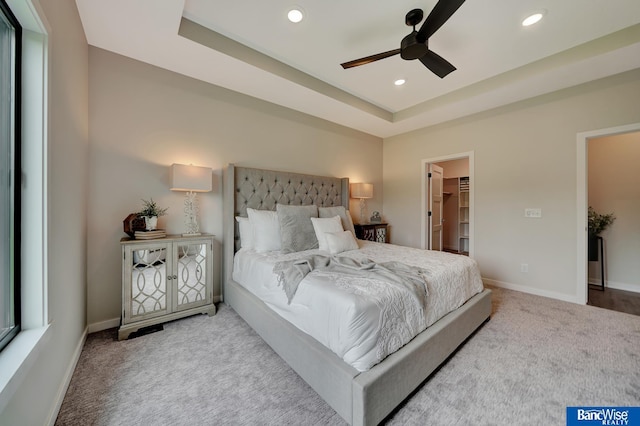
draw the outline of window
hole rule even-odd
[[[20,101],[21,27],[9,9],[4,0],[0,0],[0,349],[4,348],[20,329],[20,175]]]

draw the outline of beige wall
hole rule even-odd
[[[40,4],[50,28],[49,45],[49,86],[48,193],[48,314],[50,330],[39,351],[30,357],[27,372],[7,406],[0,414],[0,425],[40,425],[51,424],[64,394],[66,382],[73,370],[75,357],[79,355],[86,325],[86,219],[88,168],[88,48],[75,3],[71,0],[40,0]]]
[[[628,73],[526,101],[442,125],[423,129],[384,140],[384,212],[392,228],[392,243],[420,247],[421,159],[441,157],[474,150],[475,226],[475,256],[487,281],[522,290],[575,301],[577,282],[576,259],[576,196],[576,134],[580,132],[640,122],[637,101],[640,97],[640,69]],[[524,208],[541,208],[543,217],[539,219],[524,218]],[[519,272],[523,263],[528,264],[528,273]]]
[[[608,287],[640,292],[640,219],[640,172],[637,165],[640,160],[640,132],[618,135],[588,140],[588,203],[600,214],[614,213],[616,219],[610,228],[604,231],[602,235],[605,241],[606,259],[606,269],[605,274]],[[600,266],[598,262],[590,262],[590,281],[600,284]]]
[[[453,178],[464,177],[469,176],[469,159],[465,158],[459,158],[461,159],[450,160],[437,163],[433,163],[443,168],[443,178]]]
[[[247,166],[351,178],[355,182],[372,182],[375,186],[375,198],[368,201],[369,210],[382,210],[382,139],[371,136],[117,55],[90,46],[90,179],[88,269],[88,322],[96,327],[110,324],[120,316],[121,284],[120,239],[123,235],[122,222],[126,215],[139,209],[141,198],[153,197],[160,205],[169,207],[168,216],[160,218],[160,226],[174,233],[182,232],[182,205],[184,194],[170,192],[168,179],[169,165],[173,162],[213,167],[215,176],[214,191],[199,196],[201,209],[200,222],[202,231],[213,233],[221,244],[223,233],[221,175],[226,164],[231,163]],[[221,250],[218,246],[216,267],[220,273]],[[215,285],[219,292],[220,277],[216,275]],[[357,203],[352,203],[352,211],[358,212]]]

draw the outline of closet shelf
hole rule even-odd
[[[443,182],[443,219],[443,247],[447,250],[463,254],[468,254],[470,238],[470,206],[469,179],[467,176],[459,177],[445,178]]]

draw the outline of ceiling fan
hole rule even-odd
[[[459,8],[466,0],[439,0],[425,20],[418,32],[415,27],[423,20],[423,11],[419,9],[413,9],[406,14],[405,20],[406,26],[413,26],[413,31],[402,39],[400,48],[340,64],[343,68],[347,69],[366,64],[400,54],[403,59],[408,60],[418,59],[429,69],[442,79],[457,68],[428,48],[428,40]]]

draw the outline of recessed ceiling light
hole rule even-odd
[[[406,80],[404,79],[398,79],[393,83],[397,86],[400,86],[406,83]]]
[[[303,11],[299,8],[296,7],[288,11],[287,16],[290,22],[294,23],[298,23],[303,20],[304,16]]]
[[[529,16],[522,21],[522,26],[530,26],[537,23],[538,22],[542,19],[544,15],[544,11],[540,11],[542,12],[537,12]]]

